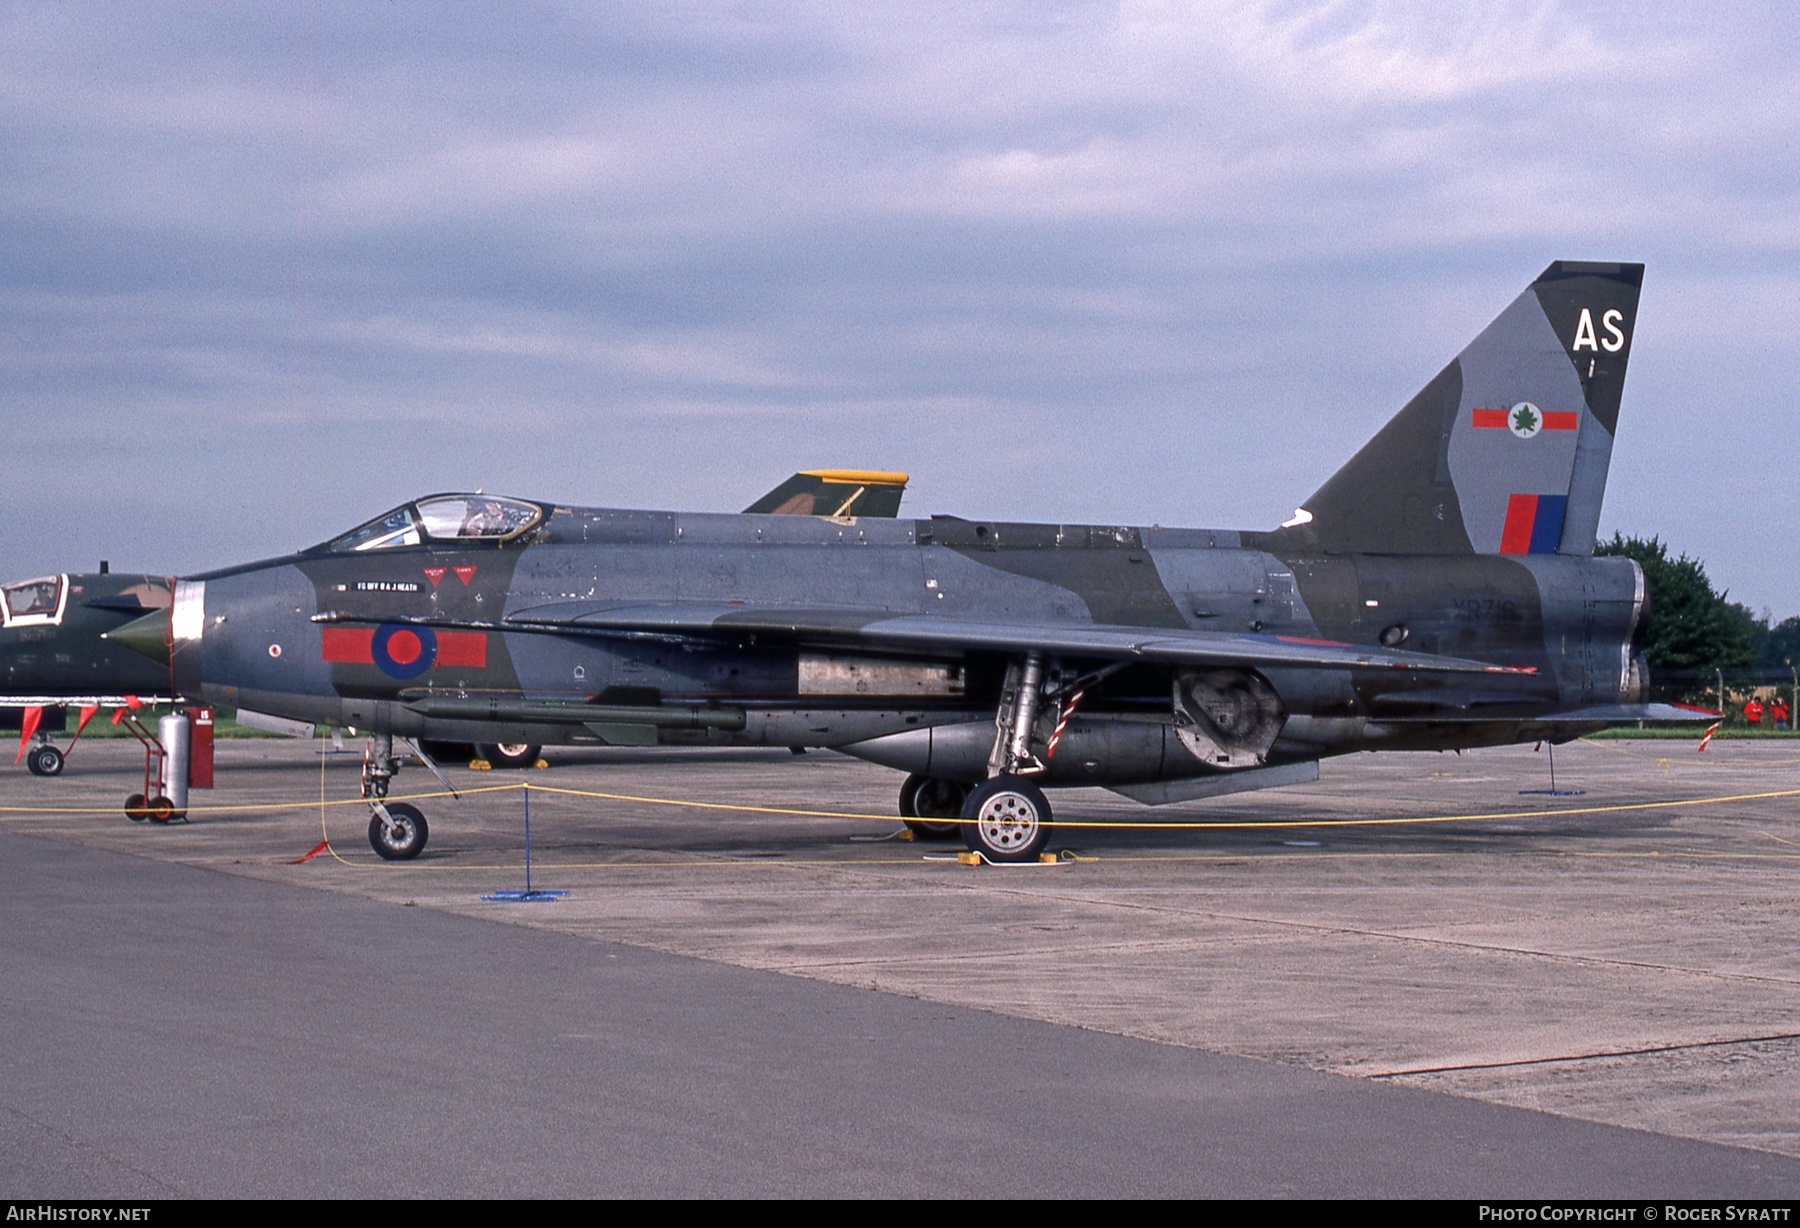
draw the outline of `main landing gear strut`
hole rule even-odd
[[[428,841],[428,826],[422,812],[411,804],[386,801],[389,785],[401,764],[394,751],[392,734],[374,735],[369,752],[365,756],[362,778],[362,795],[369,803],[372,814],[368,830],[369,840],[375,852],[385,860],[395,861],[416,859]]]
[[[1051,810],[1043,791],[1027,777],[1044,773],[1048,765],[1031,752],[1032,733],[1044,694],[1045,668],[1041,653],[1028,653],[1023,662],[1009,666],[996,716],[996,738],[988,763],[989,778],[968,792],[961,809],[963,839],[969,848],[996,862],[1034,862],[1050,836]]]

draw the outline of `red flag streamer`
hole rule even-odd
[[[1073,714],[1085,696],[1085,688],[1078,688],[1071,696],[1067,704],[1062,709],[1057,723],[1045,750],[1045,761],[1052,759]]]
[[[329,841],[325,839],[303,856],[288,863],[297,865],[305,863],[329,850]]]
[[[39,706],[30,706],[23,711],[21,722],[21,733],[19,749],[14,761],[16,765],[23,757],[33,734],[37,731],[43,715],[43,708]]]

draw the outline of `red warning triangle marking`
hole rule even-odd
[[[466,586],[471,582],[477,571],[477,567],[472,565],[455,566],[454,571],[459,580]]]
[[[427,567],[422,570],[434,589],[437,587],[445,575],[446,569],[442,567]]]

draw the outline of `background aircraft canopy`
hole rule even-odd
[[[66,578],[59,575],[26,581],[5,586],[0,592],[3,602],[4,625],[8,627],[30,624],[53,624],[60,621],[64,606]]]

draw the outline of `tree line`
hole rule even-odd
[[[1800,615],[1772,624],[1714,587],[1700,561],[1683,554],[1672,556],[1658,536],[1646,539],[1615,534],[1611,541],[1599,544],[1595,554],[1631,557],[1644,570],[1649,616],[1636,637],[1650,668],[1653,699],[1680,702],[1717,702],[1721,673],[1728,696],[1741,696],[1761,686],[1791,687],[1794,667],[1800,666]]]

